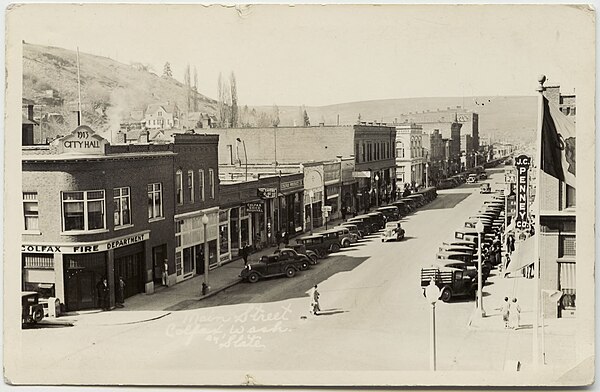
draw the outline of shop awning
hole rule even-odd
[[[534,263],[534,252],[535,242],[537,239],[536,235],[526,239],[525,241],[515,244],[515,250],[511,256],[511,261],[506,271],[507,273],[514,272],[518,271],[527,266]]]

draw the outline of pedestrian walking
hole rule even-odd
[[[504,323],[504,327],[505,329],[509,328],[510,305],[509,299],[510,298],[506,297],[504,298],[504,302],[502,305],[500,309]]]
[[[319,302],[320,294],[317,288],[316,284],[313,289],[312,299],[311,308],[313,314],[316,315],[321,311]]]
[[[162,283],[163,285],[168,287],[168,259],[164,259],[163,269],[162,276]]]
[[[290,232],[286,231],[283,236],[283,241],[286,247],[290,246],[289,245],[289,233]]]
[[[507,243],[507,249],[509,253],[510,254],[512,254],[514,252],[515,248],[515,241],[514,234],[513,236],[512,234],[508,236]]]
[[[119,279],[117,286],[116,306],[120,308],[124,308],[124,303],[125,287],[126,285],[124,281],[122,276],[120,276]]]
[[[276,234],[276,239],[277,249],[280,249],[280,247],[282,240],[282,235],[280,231],[277,231]]]
[[[106,277],[103,276],[97,284],[96,289],[97,287],[98,305],[102,310],[109,310],[109,289]]]
[[[344,205],[341,209],[341,215],[343,220],[347,219],[346,218],[346,213],[347,211],[345,206]]]
[[[510,311],[512,320],[511,327],[515,329],[519,329],[520,327],[521,306],[517,303],[517,298],[513,298],[511,307],[511,311]]]
[[[247,266],[249,253],[249,247],[246,242],[243,242],[242,246],[240,250],[240,254],[244,262],[244,266]]]

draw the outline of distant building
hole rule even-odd
[[[423,185],[425,181],[424,174],[425,155],[424,153],[422,127],[413,123],[406,125],[396,125],[396,182],[398,188],[403,189],[406,184],[419,185]]]
[[[183,113],[181,123],[182,127],[190,129],[197,128],[203,128],[203,129],[216,127],[217,123],[216,117],[207,113],[197,112],[190,112],[188,113]]]
[[[30,100],[23,98],[22,101],[22,145],[28,145],[41,144],[40,139],[41,139],[39,123],[34,120],[34,102]]]
[[[145,127],[149,129],[164,129],[179,128],[180,124],[181,112],[175,103],[165,102],[167,103],[157,103],[148,105],[148,106],[145,112]]]

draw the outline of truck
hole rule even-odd
[[[432,279],[436,285],[440,290],[440,299],[444,302],[449,302],[452,298],[462,296],[474,297],[477,290],[477,279],[470,276],[464,270],[450,267],[427,267],[421,269],[420,278],[424,296],[425,294],[425,289],[430,283]]]

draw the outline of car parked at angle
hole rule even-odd
[[[430,267],[422,268],[420,278],[424,296],[425,294],[425,289],[430,283],[432,279],[434,283],[440,290],[440,299],[445,302],[449,302],[453,297],[466,296],[474,297],[477,290],[477,279],[466,274],[464,270],[450,267],[436,267]]]
[[[410,206],[405,202],[403,201],[396,201],[391,204],[398,208],[400,216],[401,217],[403,217],[409,214],[411,210]]]
[[[476,251],[477,247],[477,246],[474,242],[465,240],[453,239],[449,240],[442,243],[442,246],[465,246],[469,247],[475,251]]]
[[[22,301],[22,325],[27,324],[34,324],[40,322],[44,317],[44,310],[42,305],[39,300],[39,293],[31,291],[25,291],[21,293]]]
[[[356,237],[357,241],[361,239],[362,239],[363,236],[357,225],[349,222],[342,222],[344,223],[340,223],[338,227],[344,227],[348,229],[351,235],[357,236]]]
[[[436,255],[436,259],[444,259],[459,260],[468,263],[473,263],[474,258],[473,257],[473,253],[471,252],[446,251],[439,251]]]
[[[475,183],[477,182],[478,178],[477,174],[470,174],[467,179],[466,182],[470,184]]]
[[[365,236],[370,234],[370,225],[367,219],[357,218],[351,218],[346,221],[347,222],[342,223],[342,225],[352,225],[356,226],[359,232],[360,237],[364,239]]]
[[[400,221],[395,221],[391,222],[387,222],[382,235],[381,241],[386,242],[390,240],[398,241],[404,239],[405,234],[405,230],[403,229]]]
[[[325,258],[331,252],[329,251],[330,245],[329,241],[326,243],[323,236],[319,234],[314,234],[316,235],[312,235],[301,237],[296,239],[296,244],[301,244],[305,246],[307,250],[311,250],[317,254],[319,258]]]
[[[306,249],[306,246],[302,244],[291,244],[285,248],[280,249],[276,249],[274,253],[276,254],[280,253],[283,249],[290,248],[297,252],[298,254],[302,254],[307,256],[310,260],[310,264],[314,265],[318,263],[319,256],[313,251],[311,250]]]
[[[433,201],[436,197],[437,199],[437,191],[436,187],[427,187],[415,192],[418,194],[420,194],[424,196],[427,203]]]
[[[410,199],[414,199],[417,206],[417,207],[421,207],[425,205],[427,203],[425,199],[424,195],[420,194],[413,194],[407,197]]]
[[[393,205],[377,208],[376,212],[381,212],[386,218],[387,221],[396,221],[400,219],[400,212],[399,210],[396,206]]]
[[[413,197],[412,199],[409,197],[404,197],[400,200],[404,202],[410,207],[411,211],[413,211],[418,208],[417,203],[417,202]]]
[[[468,253],[472,255],[476,252],[472,246],[462,245],[446,245],[442,244],[439,248],[439,252],[447,251],[448,252],[461,252]]]
[[[352,242],[350,233],[348,229],[340,228],[332,228],[320,233],[325,239],[325,241],[331,240],[332,246],[331,251],[336,252],[343,248],[349,247]],[[332,245],[338,245],[335,247]]]
[[[372,212],[365,214],[368,216],[372,219],[373,219],[377,228],[377,230],[380,230],[384,228],[387,221],[386,217],[383,213],[379,212],[375,211],[377,212]]]
[[[479,174],[479,179],[487,179],[488,177],[486,172],[485,171],[480,173]]]
[[[300,258],[295,257],[289,253],[287,249],[278,254],[268,255],[263,255],[258,261],[250,263],[243,268],[239,276],[243,279],[251,283],[254,283],[261,279],[269,277],[285,275],[286,277],[291,278],[295,276],[297,272],[304,268],[308,268],[306,257]],[[294,252],[290,248],[289,251]]]
[[[457,185],[456,182],[451,179],[440,179],[437,185],[438,190],[439,189],[448,189],[453,188]]]

